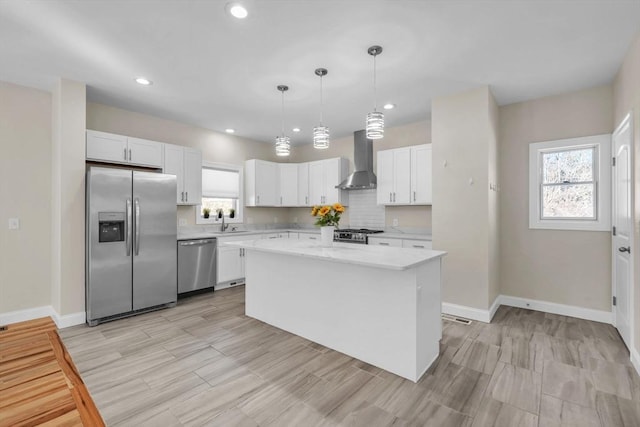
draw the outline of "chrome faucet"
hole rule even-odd
[[[225,224],[225,216],[223,211],[221,214],[222,223],[221,224],[221,232],[225,232],[229,225],[230,224]]]

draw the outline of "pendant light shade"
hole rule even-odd
[[[320,98],[321,102],[320,117],[320,122],[319,126],[314,127],[313,132],[313,145],[315,149],[325,149],[329,148],[330,140],[330,135],[329,128],[323,125],[322,121],[323,117],[323,95],[322,78],[328,73],[327,69],[321,68],[315,69],[315,74],[320,77]]]
[[[377,111],[377,99],[376,76],[376,56],[380,54],[383,50],[381,46],[372,46],[368,48],[368,54],[372,55],[374,60],[374,71],[373,75],[374,95],[374,110],[367,114],[366,123],[366,137],[369,139],[380,139],[384,137],[384,114]]]
[[[290,138],[284,134],[284,92],[290,88],[285,85],[278,85],[276,89],[282,93],[282,112],[281,116],[282,120],[281,132],[281,136],[276,137],[275,142],[275,150],[277,156],[290,156]]]

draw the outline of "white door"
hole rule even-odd
[[[334,159],[330,159],[324,160],[323,176],[324,200],[323,204],[332,204],[340,202],[340,190],[334,187],[340,184],[341,180],[340,167],[340,161],[339,157]]]
[[[633,147],[632,141],[631,116],[629,113],[612,135],[612,146],[615,162],[612,180],[612,219],[614,230],[612,238],[613,295],[615,303],[613,310],[616,326],[627,347],[631,349],[631,327],[633,320],[632,306],[633,296],[632,289],[633,277],[631,251],[632,251],[633,227],[631,198],[632,184],[632,156],[631,151]]]
[[[128,137],[129,162],[133,164],[156,167],[162,167],[163,163],[163,143],[132,137]]]
[[[86,159],[93,160],[122,163],[128,163],[129,159],[129,154],[127,148],[127,137],[125,136],[90,130],[86,130]]]
[[[298,164],[289,164],[283,163],[281,164],[277,164],[278,168],[279,186],[280,193],[277,201],[279,206],[296,206],[298,199]]]
[[[411,184],[412,188],[411,199],[411,204],[425,204],[430,205],[432,202],[432,148],[430,144],[416,146],[411,148]]]
[[[242,248],[232,247],[226,247],[218,246],[217,251],[217,282],[222,283],[240,279],[244,277],[244,273],[242,252]]]
[[[308,175],[309,181],[308,180],[309,188],[309,200],[311,205],[319,205],[324,203],[324,192],[323,194],[324,187],[323,185],[324,169],[323,161],[315,161],[309,163],[309,171]]]
[[[410,204],[411,196],[411,148],[407,147],[394,150],[394,180],[393,203],[398,204],[406,205]]]
[[[257,160],[255,164],[255,177],[256,199],[256,206],[275,206],[280,203],[276,201],[278,190],[278,172],[277,163]]]
[[[309,206],[311,203],[309,199],[309,163],[299,163],[298,166],[298,199],[297,204],[300,206]]]

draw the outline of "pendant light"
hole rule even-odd
[[[315,70],[315,74],[320,77],[320,99],[321,103],[320,114],[320,125],[313,128],[313,145],[315,149],[325,149],[329,148],[330,141],[329,138],[329,128],[323,125],[323,93],[322,78],[328,73],[327,69],[323,68],[319,68]]]
[[[374,71],[373,75],[374,93],[374,110],[367,114],[366,123],[366,137],[371,140],[384,138],[384,113],[376,111],[377,105],[376,78],[376,56],[382,52],[382,47],[376,45],[368,48],[368,54],[372,55],[374,60]]]
[[[290,138],[285,135],[284,128],[284,92],[290,88],[285,85],[278,85],[276,89],[282,93],[282,119],[281,136],[276,137],[275,142],[275,148],[277,156],[290,156]]]

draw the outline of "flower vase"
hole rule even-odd
[[[334,232],[336,227],[334,226],[322,226],[321,229],[321,245],[324,247],[331,247],[333,244]]]

